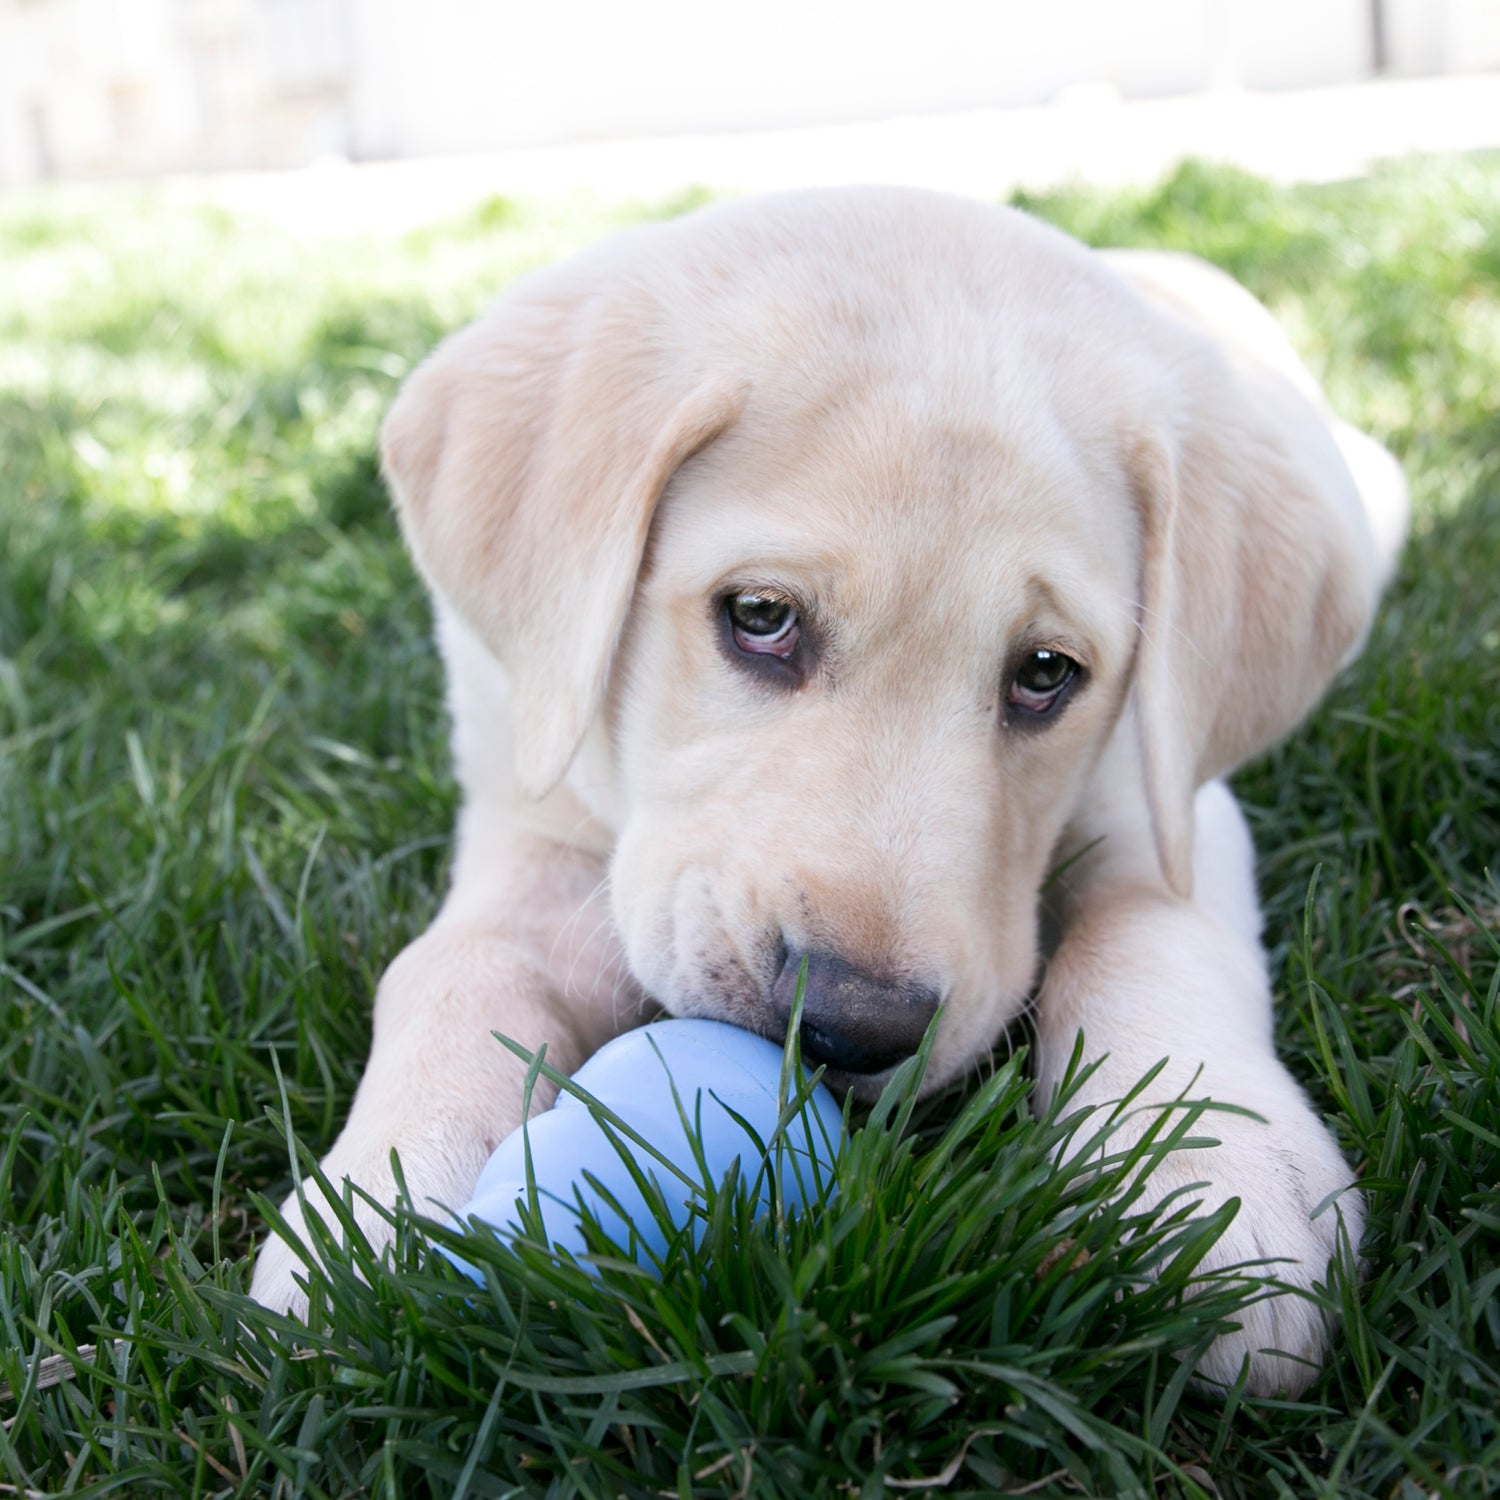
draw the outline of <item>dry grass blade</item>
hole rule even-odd
[[[33,1388],[39,1390],[46,1389],[77,1377],[77,1359],[91,1360],[97,1351],[97,1345],[79,1345],[75,1357],[66,1355],[46,1355],[32,1367],[31,1382]],[[18,1393],[7,1383],[0,1383],[0,1401],[15,1401]]]

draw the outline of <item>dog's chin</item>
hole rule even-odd
[[[874,1104],[901,1066],[897,1062],[889,1066],[874,1072],[856,1073],[828,1068],[822,1070],[821,1081],[828,1085],[838,1097],[852,1096],[857,1103],[865,1105]],[[808,1065],[810,1073],[817,1071]]]

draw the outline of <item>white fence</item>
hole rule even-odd
[[[200,168],[298,165],[328,154],[360,159],[426,155],[631,135],[760,129],[1045,102],[1070,89],[1100,85],[1130,97],[1164,96],[1224,85],[1276,89],[1352,82],[1378,71],[1406,74],[1476,71],[1500,67],[1500,0],[761,0],[733,7],[714,0],[151,0],[0,0],[0,187],[52,177],[123,175]]]

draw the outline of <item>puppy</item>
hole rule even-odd
[[[1362,1222],[1347,1166],[1275,1052],[1249,835],[1221,776],[1289,732],[1360,643],[1402,535],[1406,490],[1385,451],[1334,418],[1267,314],[1228,278],[1189,258],[1091,251],[1020,213],[912,191],[838,190],[742,201],[634,232],[528,279],[412,374],[385,423],[382,454],[405,534],[434,598],[463,800],[450,893],[431,929],[396,958],[377,992],[370,1064],[324,1170],[391,1203],[393,1148],[418,1206],[462,1204],[490,1150],[521,1121],[521,1068],[490,1031],[539,1045],[566,1071],[654,1005],[782,1038],[805,959],[802,1051],[839,1085],[869,1098],[941,1014],[925,1085],[934,1089],[974,1067],[1034,996],[1040,1094],[1058,1085],[1081,1031],[1095,1071],[1082,1101],[1105,1109],[1165,1057],[1147,1104],[1203,1096],[1256,1111],[1210,1116],[1217,1147],[1169,1160],[1149,1181],[1158,1196],[1208,1177],[1205,1203],[1243,1200],[1214,1263],[1279,1257],[1284,1280],[1308,1287]],[[1321,1318],[1303,1298],[1278,1296],[1213,1345],[1199,1374],[1264,1392],[1302,1389],[1325,1349]],[[278,1308],[305,1307],[289,1246],[274,1238],[260,1252],[252,1294]],[[1038,892],[1061,865],[1050,899],[1058,935],[1041,968]],[[285,1216],[298,1231],[307,1205],[294,1194]]]

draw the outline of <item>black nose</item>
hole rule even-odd
[[[803,962],[807,963],[800,1036],[802,1057],[810,1063],[847,1073],[873,1075],[915,1054],[937,1009],[939,994],[913,983],[894,983],[874,978],[832,954],[788,952],[772,989],[777,1017],[784,1027],[790,1019]]]

